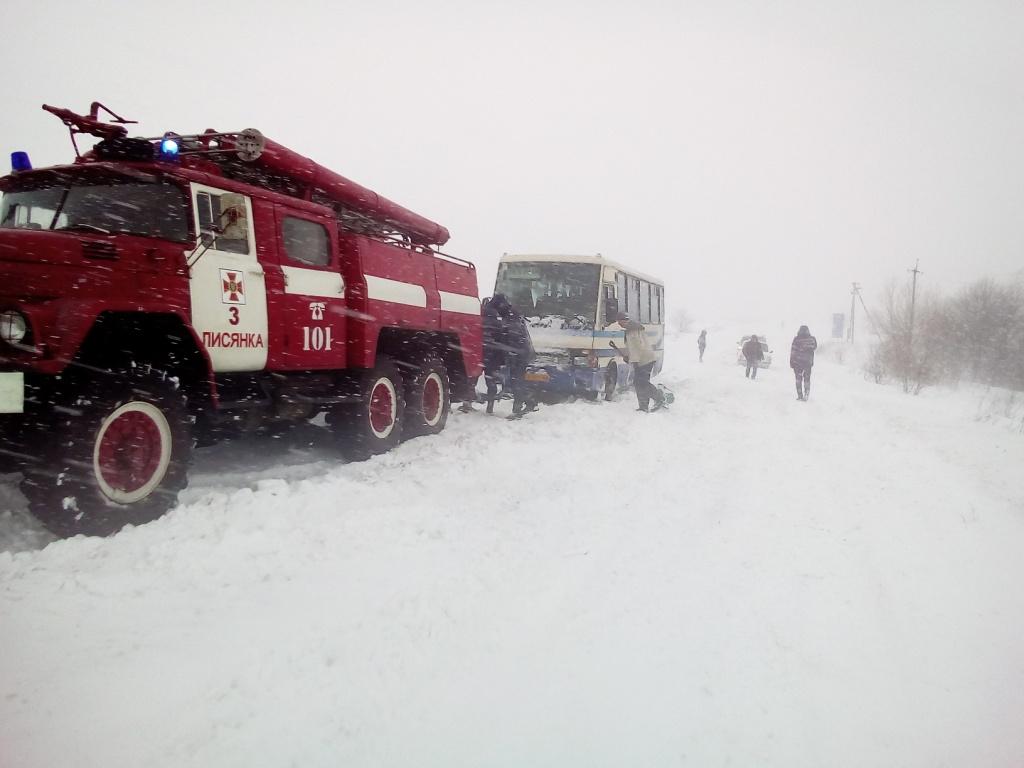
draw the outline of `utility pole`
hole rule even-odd
[[[909,322],[909,338],[908,347],[912,348],[912,344],[914,328],[914,322],[916,299],[916,283],[918,274],[924,274],[918,268],[920,260],[916,260],[914,269],[907,271],[913,273],[912,284],[912,297]]]
[[[868,309],[864,301],[860,289],[859,284],[857,287],[856,296],[859,301],[865,316],[870,324],[875,330],[875,334],[878,335],[878,326],[872,318]]]
[[[914,331],[914,320],[916,301],[916,284],[918,274],[924,274],[918,269],[919,263],[919,259],[915,261],[915,267],[911,270],[907,270],[913,274],[912,283],[912,293],[909,322],[908,339],[906,354],[907,356],[907,372],[904,376],[903,387],[905,392],[909,391],[909,380],[908,376],[914,369],[913,337]]]
[[[851,345],[855,342],[855,312],[856,300],[859,295],[860,286],[857,282],[853,282],[851,292],[851,306],[850,315],[849,338]]]

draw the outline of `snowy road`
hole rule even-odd
[[[732,361],[731,336],[713,334],[707,362],[696,365],[691,336],[671,341],[665,380],[678,394],[670,413],[637,414],[634,400],[546,408],[519,422],[454,413],[446,432],[363,464],[345,465],[301,436],[205,450],[179,507],[161,521],[111,537],[53,542],[27,519],[12,480],[0,485],[0,762],[12,766],[664,766],[1020,766],[1024,759],[1024,437],[1006,420],[979,421],[978,393],[931,390],[916,399],[864,381],[853,367],[819,362],[811,403],[797,403],[785,362],[750,383]]]

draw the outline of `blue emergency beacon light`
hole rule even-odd
[[[11,153],[11,161],[12,171],[16,172],[32,170],[32,165],[28,153],[23,151],[16,151]]]

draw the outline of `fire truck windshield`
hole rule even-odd
[[[59,178],[50,177],[46,181],[27,179],[23,186],[13,185],[5,191],[0,208],[0,228],[87,232],[110,234],[121,233],[184,242],[189,241],[188,204],[184,191],[173,184],[162,182],[147,183],[131,179],[69,179],[66,175]]]

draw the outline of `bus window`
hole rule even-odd
[[[627,276],[619,271],[616,275],[616,281],[619,304],[619,311],[627,313],[630,311],[629,305],[627,285]],[[611,318],[608,322],[613,322],[616,318]]]
[[[601,327],[606,326],[615,322],[618,314],[618,302],[615,296],[615,286],[607,282],[604,286],[603,303],[602,307],[603,311],[603,318],[601,322]]]
[[[590,263],[555,262],[543,261],[504,262],[500,265],[494,292],[503,294],[510,300],[514,307],[528,317],[558,317],[593,327],[598,315],[598,302],[601,295],[600,284],[601,273],[599,265]]]

